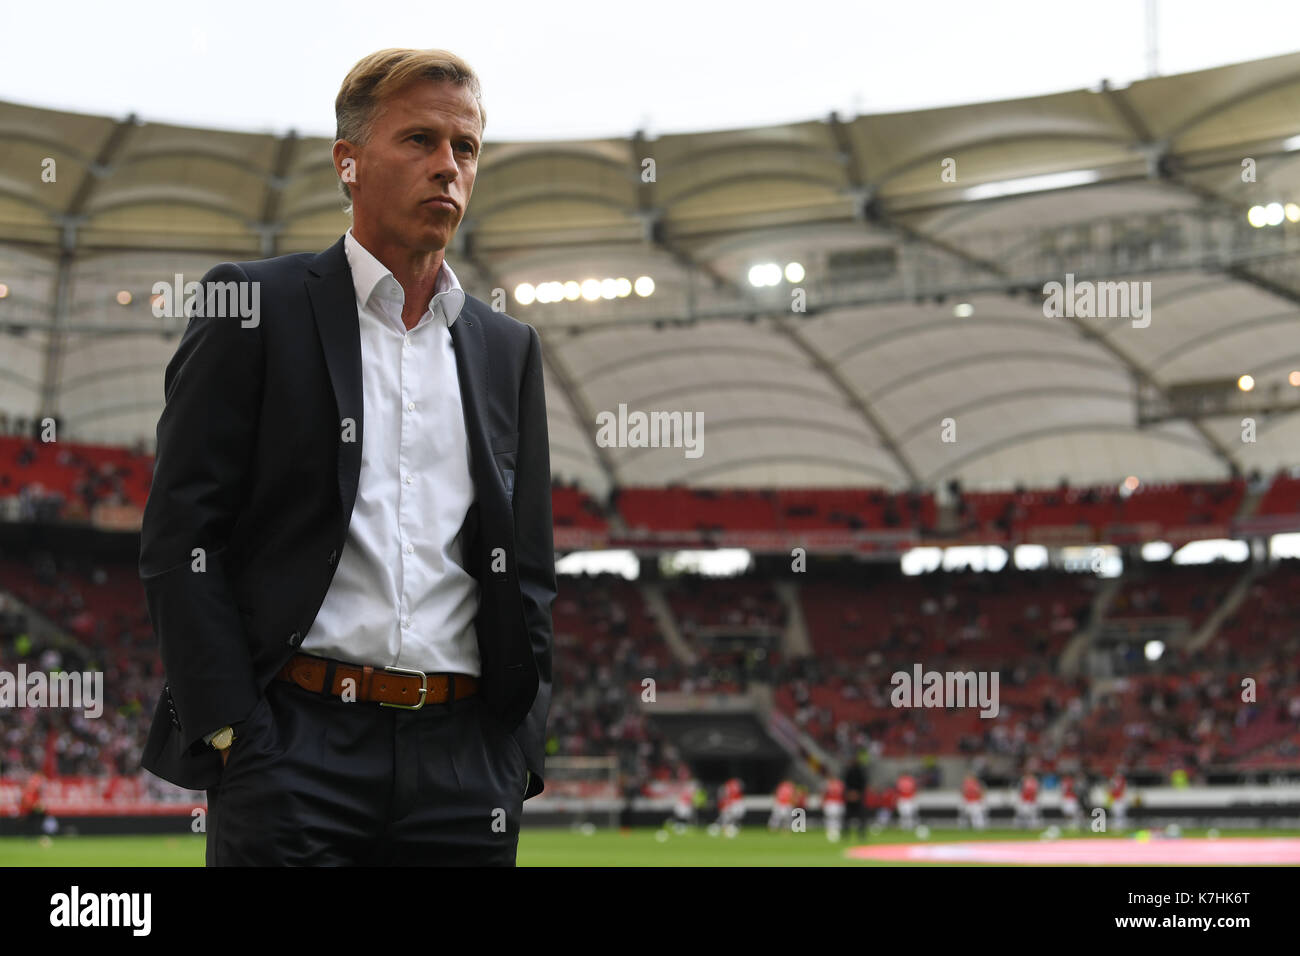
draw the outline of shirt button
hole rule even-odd
[[[413,545],[409,544],[406,547],[406,551],[409,555],[409,553],[413,553],[414,547],[413,549]]]
[[[405,483],[409,485],[413,482],[413,477],[409,475],[408,474],[405,478]]]
[[[408,402],[407,409],[410,410],[414,410],[415,406],[415,402]]]
[[[410,620],[411,619],[407,618],[402,620],[402,627],[410,629]]]

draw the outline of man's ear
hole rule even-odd
[[[342,182],[352,185],[357,181],[357,170],[359,151],[353,144],[345,140],[336,140],[332,148],[332,156],[336,172]]]

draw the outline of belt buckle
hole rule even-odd
[[[422,671],[394,666],[385,666],[384,671],[420,677],[421,685],[419,689],[419,703],[412,705],[384,702],[379,702],[380,707],[389,707],[401,709],[416,710],[422,709],[425,704],[427,689],[427,675]]]

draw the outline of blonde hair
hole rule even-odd
[[[427,50],[392,48],[373,53],[360,60],[345,77],[335,101],[336,125],[336,139],[363,145],[368,141],[378,108],[387,96],[416,80],[446,81],[468,89],[478,103],[481,127],[486,128],[486,117],[479,78],[466,61],[449,51],[438,49]],[[350,191],[347,183],[340,179],[340,185],[350,213]]]

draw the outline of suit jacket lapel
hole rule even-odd
[[[461,313],[450,329],[456,360],[461,394],[476,487],[482,487],[481,481],[491,474],[492,455],[489,447],[485,416],[487,405],[487,349],[482,323],[477,313],[477,301],[466,294]]]
[[[344,241],[341,237],[331,248],[319,254],[312,262],[306,284],[337,405],[340,433],[340,451],[338,461],[338,486],[346,525],[350,520],[357,492],[362,455],[363,414],[362,370],[359,317],[357,313],[355,288],[346,258]],[[349,434],[344,425],[349,419],[355,423]]]

